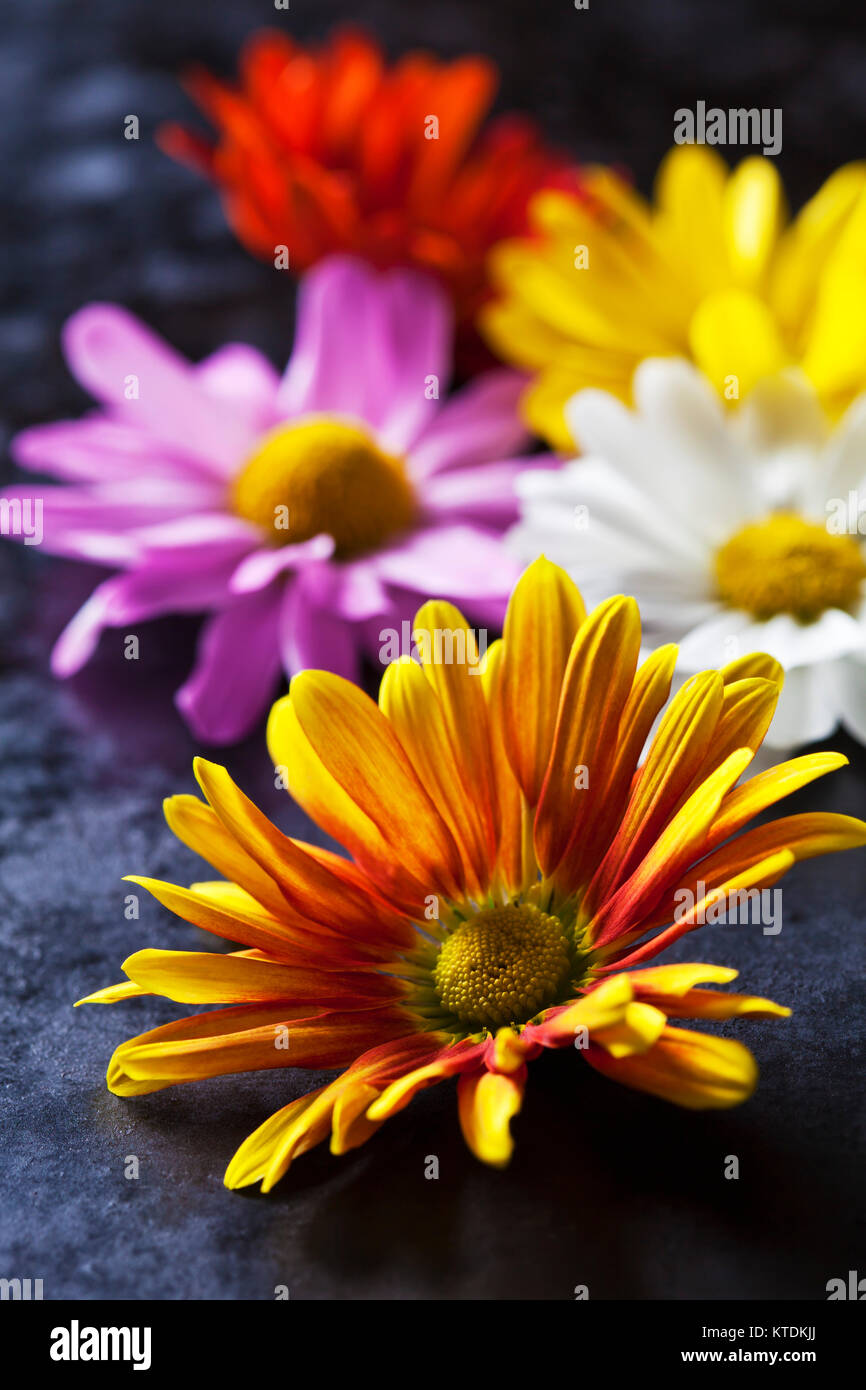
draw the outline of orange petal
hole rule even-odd
[[[629,877],[671,817],[703,762],[721,711],[724,687],[720,673],[711,671],[699,674],[687,681],[676,694],[662,718],[643,765],[636,775],[628,806],[617,834],[587,890],[584,912],[591,913]]]
[[[197,1004],[265,1002],[282,1001],[319,1008],[367,1008],[396,1000],[407,993],[407,987],[399,980],[379,972],[324,972],[262,957],[257,953],[218,953],[147,949],[136,952],[125,961],[122,968],[129,978],[144,989],[182,1003]]]
[[[286,901],[299,913],[329,933],[356,938],[389,948],[409,947],[415,942],[415,934],[410,923],[374,895],[371,890],[352,882],[346,874],[338,876],[304,846],[281,833],[236,785],[225,769],[198,757],[194,763],[195,774],[215,813],[245,854],[252,859],[279,889],[284,910]]]
[[[459,896],[463,885],[459,852],[448,829],[411,766],[392,727],[373,701],[349,682],[329,673],[308,671],[293,678],[290,695],[274,704],[268,724],[268,745],[275,763],[285,768],[289,791],[321,828],[345,846],[380,887],[398,901],[421,905],[429,894],[441,892],[450,897]]]
[[[362,966],[381,958],[381,953],[332,935],[317,933],[314,924],[293,914],[287,903],[281,921],[273,916],[235,885],[221,882],[195,884],[189,889],[165,882],[129,874],[126,880],[143,886],[164,906],[184,919],[226,940],[264,951],[267,955],[296,961],[323,969]]]
[[[164,812],[167,823],[179,840],[202,857],[227,879],[239,885],[271,913],[279,915],[285,905],[285,899],[270,875],[246,853],[236,839],[221,822],[212,807],[192,795],[177,795],[164,800]]]
[[[629,975],[637,998],[652,1004],[670,1017],[724,1019],[745,1015],[763,1017],[789,1017],[792,1010],[761,997],[704,989],[694,988],[695,982],[727,983],[737,976],[737,971],[729,968],[696,964],[679,964],[630,971]]]
[[[468,1039],[443,1047],[432,1062],[412,1070],[389,1085],[367,1111],[368,1120],[382,1121],[406,1107],[417,1092],[442,1080],[471,1068],[482,1060],[488,1045],[485,1041],[477,1043]]]
[[[505,620],[501,686],[502,712],[502,733],[508,758],[528,803],[534,807],[538,802],[553,743],[561,691],[573,641],[587,614],[579,591],[564,571],[541,556],[523,572],[512,593]]]
[[[619,973],[603,981],[573,1003],[549,1011],[540,1023],[527,1025],[522,1036],[529,1042],[535,1042],[546,1047],[560,1047],[574,1042],[577,1028],[589,1030],[590,1035],[594,1029],[612,1028],[621,1023],[634,997],[629,974]]]
[[[132,1039],[117,1048],[109,1065],[108,1086],[114,1094],[131,1095],[214,1076],[283,1067],[332,1068],[348,1066],[359,1054],[391,1038],[402,1037],[413,1030],[411,1019],[397,1008],[368,1009],[357,1012],[309,1015],[309,1005],[297,1006],[282,1004],[243,1006],[181,1020]]]
[[[588,617],[575,638],[564,680],[553,745],[535,820],[535,849],[542,872],[551,875],[561,862],[569,845],[593,819],[594,786],[604,787],[616,754],[619,724],[633,684],[640,647],[640,616],[635,600],[619,596],[605,601]]]
[[[591,818],[584,817],[574,829],[557,879],[564,891],[573,891],[588,881],[609,847],[613,836],[623,817],[636,767],[653,724],[668,697],[677,656],[677,646],[667,645],[653,652],[638,670],[621,718],[613,759],[606,771],[604,786],[594,785]]]
[[[708,847],[713,848],[738,832],[747,822],[770,806],[816,779],[848,764],[848,760],[843,754],[828,752],[803,756],[778,765],[733,788],[725,798],[713,826]]]
[[[796,857],[786,848],[735,871],[712,888],[707,884],[704,891],[695,889],[692,908],[685,910],[685,902],[676,914],[676,906],[665,913],[661,920],[666,921],[675,916],[673,924],[644,943],[631,949],[633,944],[659,923],[654,912],[613,943],[609,965],[595,965],[600,972],[634,966],[657,955],[680,937],[704,924],[711,910],[719,907],[730,894],[771,886],[793,866]]]
[[[385,1043],[361,1055],[344,1074],[329,1085],[292,1102],[270,1118],[243,1142],[230,1164],[224,1180],[227,1187],[236,1188],[261,1181],[263,1193],[269,1191],[290,1167],[293,1159],[322,1141],[332,1128],[331,1152],[342,1153],[362,1142],[380,1126],[365,1120],[362,1107],[369,1103],[389,1081],[434,1055],[446,1041],[438,1034],[420,1034]]]
[[[390,664],[380,688],[380,704],[423,785],[430,791],[460,850],[468,894],[477,898],[487,891],[496,853],[496,793],[487,712],[474,638],[459,612],[449,604],[426,604],[416,616],[413,634],[421,656],[421,665],[407,658]],[[448,648],[442,639],[447,634]]]
[[[725,794],[738,779],[752,757],[752,749],[740,749],[733,753],[689,798],[664,829],[631,876],[601,908],[587,928],[587,938],[597,946],[603,946],[630,932],[656,903],[668,884],[678,882],[683,872],[699,853]]]
[[[655,1045],[646,1052],[617,1058],[600,1048],[590,1048],[585,1058],[594,1068],[615,1081],[690,1109],[730,1108],[748,1099],[757,1085],[758,1071],[754,1058],[747,1048],[735,1040],[677,1028],[666,1028]]]
[[[749,746],[754,752],[760,747],[774,715],[781,690],[779,683],[762,678],[750,677],[725,684],[721,710],[710,748],[701,766],[696,773],[689,791],[699,785],[737,749]]]
[[[482,679],[482,684],[487,700],[497,804],[499,808],[498,841],[498,873],[507,891],[513,894],[536,880],[537,870],[530,835],[523,832],[528,825],[523,796],[506,753],[502,722],[501,686],[505,652],[503,640],[499,639],[488,648]]]
[[[478,823],[487,857],[484,867],[487,871],[495,858],[498,815],[487,709],[482,683],[484,660],[480,657],[474,634],[457,608],[440,600],[433,600],[423,605],[416,615],[413,631],[419,650],[422,669],[440,704],[454,763],[466,796]],[[443,653],[438,651],[440,634],[445,639]]]

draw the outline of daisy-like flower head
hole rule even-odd
[[[291,265],[304,270],[328,253],[354,251],[380,268],[409,264],[437,274],[453,295],[460,321],[471,318],[487,291],[485,254],[496,241],[525,231],[527,199],[540,187],[555,183],[575,187],[575,172],[564,159],[545,148],[532,121],[514,116],[501,117],[480,129],[496,92],[497,70],[486,58],[469,56],[446,64],[423,52],[408,54],[389,67],[376,41],[360,31],[341,31],[317,49],[306,48],[282,34],[266,32],[252,37],[241,54],[239,86],[229,86],[201,70],[189,74],[186,87],[219,132],[215,146],[180,126],[164,126],[159,137],[164,149],[203,171],[219,185],[233,229],[251,251],[272,261],[277,246],[288,246]]]
[[[801,365],[831,412],[838,413],[866,386],[866,162],[838,169],[790,224],[786,224],[783,187],[771,159],[748,157],[732,173],[718,155],[704,147],[682,146],[672,149],[659,170],[655,202],[651,207],[613,171],[604,168],[581,171],[581,199],[556,190],[539,194],[529,208],[535,236],[496,247],[492,257],[492,276],[501,296],[483,309],[482,328],[499,355],[537,374],[524,402],[529,420],[560,449],[573,442],[564,415],[565,402],[580,388],[599,387],[627,399],[634,368],[644,358],[661,355],[688,355],[704,370],[721,395],[744,397],[760,378],[789,365]]]
[[[866,743],[866,396],[858,398],[835,429],[829,424],[812,384],[795,368],[763,380],[736,411],[726,412],[705,376],[682,359],[649,359],[634,374],[634,411],[606,392],[578,392],[566,414],[588,453],[557,473],[543,472],[520,484],[524,517],[509,539],[527,559],[542,550],[564,566],[593,599],[622,589],[635,594],[653,640],[680,642],[678,670],[685,676],[758,648],[769,653],[786,669],[784,690],[766,743],[783,748],[827,737],[840,722]]]
[[[68,676],[90,659],[104,627],[128,627],[162,613],[207,611],[195,668],[176,699],[197,737],[214,744],[234,741],[250,729],[273,697],[280,670],[327,667],[355,679],[363,653],[377,657],[383,631],[396,631],[411,618],[421,595],[440,594],[464,602],[478,622],[499,624],[518,568],[499,540],[517,516],[514,476],[534,460],[509,457],[529,440],[515,410],[521,379],[506,369],[487,373],[446,400],[451,364],[451,317],[444,294],[429,278],[407,270],[380,274],[348,258],[333,258],[311,272],[301,285],[294,351],[283,378],[251,347],[231,344],[191,366],[123,309],[99,304],[80,311],[65,327],[65,351],[73,373],[102,405],[86,418],[28,429],[13,442],[18,464],[63,478],[62,487],[13,486],[4,492],[11,505],[37,496],[43,507],[44,549],[122,569],[98,587],[58,640],[51,659],[55,675]]]
[[[302,672],[271,712],[269,748],[297,802],[352,856],[348,859],[283,836],[216,765],[199,761],[196,772],[208,804],[186,795],[169,799],[166,816],[177,835],[233,881],[180,886],[134,878],[181,917],[242,947],[230,954],[142,949],[124,963],[128,981],[89,997],[103,1003],[154,992],[180,1002],[226,1006],[155,1029],[119,1046],[109,1066],[108,1087],[126,1097],[214,1075],[281,1066],[345,1069],[331,1083],[287,1104],[244,1143],[228,1167],[226,1185],[272,1187],[297,1156],[330,1135],[335,1154],[358,1146],[424,1087],[457,1076],[459,1119],[469,1146],[484,1161],[503,1166],[511,1154],[510,1121],[520,1108],[528,1064],[548,1048],[569,1047],[612,1079],[689,1108],[727,1107],[746,1099],[756,1084],[755,1060],[739,1041],[681,1027],[680,1020],[786,1015],[789,1011],[765,999],[704,988],[730,982],[736,971],[707,964],[645,965],[738,890],[772,885],[799,858],[866,843],[866,824],[843,815],[797,815],[739,833],[753,816],[846,760],[830,753],[800,758],[737,786],[767,727],[779,689],[779,665],[759,654],[695,678],[666,706],[676,651],[662,647],[639,666],[640,620],[634,599],[614,597],[586,617],[579,592],[563,572],[542,558],[520,578],[509,607],[503,639],[488,650],[482,676],[469,663],[438,661],[435,633],[462,634],[454,650],[468,652],[473,637],[458,611],[440,600],[424,605],[415,624],[432,638],[386,670],[378,703],[333,673]],[[640,753],[659,714],[661,720],[641,766]]]

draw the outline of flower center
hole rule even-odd
[[[530,905],[484,909],[458,927],[443,944],[433,975],[442,1006],[465,1023],[493,1029],[506,1024],[525,1022],[556,999],[571,970],[568,946],[561,922]]]
[[[719,595],[728,605],[764,620],[785,612],[804,622],[813,621],[829,608],[848,608],[858,599],[866,572],[866,564],[857,541],[851,536],[830,534],[822,524],[810,522],[792,513],[780,512],[765,520],[745,526],[716,551],[715,570]]]
[[[276,545],[295,544],[325,532],[334,538],[337,558],[348,558],[379,547],[385,539],[411,525],[415,514],[415,499],[401,461],[384,453],[362,427],[319,416],[276,428],[263,441],[233,483],[232,506],[238,515],[261,526]]]

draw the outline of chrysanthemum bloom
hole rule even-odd
[[[233,880],[182,887],[137,877],[172,912],[244,948],[231,954],[143,949],[124,962],[128,981],[89,997],[95,1003],[155,992],[180,1002],[228,1006],[155,1029],[118,1047],[108,1069],[109,1089],[126,1097],[218,1074],[273,1067],[346,1068],[333,1082],[288,1104],[245,1141],[228,1168],[226,1184],[273,1186],[295,1157],[330,1135],[335,1154],[358,1146],[423,1087],[458,1076],[458,1115],[469,1146],[483,1161],[502,1166],[511,1154],[510,1120],[520,1109],[528,1062],[550,1047],[569,1047],[610,1078],[689,1108],[728,1107],[746,1099],[756,1084],[755,1060],[739,1041],[679,1027],[679,1020],[787,1015],[769,1000],[703,988],[729,982],[737,972],[709,964],[644,965],[740,890],[771,885],[799,858],[866,843],[866,825],[847,816],[801,814],[737,834],[758,812],[847,760],[832,753],[800,758],[736,787],[766,729],[778,694],[780,668],[761,654],[698,676],[666,705],[676,650],[662,647],[639,666],[640,620],[634,599],[614,597],[586,617],[579,593],[562,570],[540,559],[520,579],[509,607],[504,638],[489,649],[481,677],[470,664],[437,659],[436,633],[462,634],[461,652],[473,641],[459,612],[439,600],[422,607],[415,626],[430,635],[417,662],[405,658],[387,668],[378,706],[356,687],[330,673],[303,672],[270,714],[269,749],[300,806],[351,853],[350,860],[283,836],[216,765],[199,761],[195,772],[209,804],[185,795],[167,801],[168,822],[181,839]],[[638,759],[658,715],[662,718],[642,766]]]
[[[33,428],[16,437],[13,453],[20,465],[64,478],[63,487],[14,486],[5,497],[44,499],[44,549],[123,569],[99,585],[59,639],[52,656],[53,673],[67,677],[89,660],[105,627],[126,628],[163,613],[208,611],[195,669],[176,697],[196,736],[213,743],[232,742],[251,728],[273,697],[280,670],[326,667],[354,679],[363,653],[378,657],[382,633],[409,621],[421,597],[439,593],[463,603],[480,624],[499,623],[519,568],[499,542],[518,514],[513,482],[520,468],[539,461],[507,457],[529,440],[515,408],[522,381],[506,369],[485,374],[446,401],[451,362],[451,320],[446,298],[429,277],[406,271],[381,275],[348,258],[332,258],[310,273],[301,286],[294,351],[282,381],[266,359],[248,346],[231,344],[192,366],[123,309],[98,304],[82,310],[65,327],[65,351],[72,371],[103,407],[83,419]]]
[[[175,124],[163,127],[158,138],[166,151],[201,170],[221,187],[229,220],[241,241],[256,254],[273,261],[277,246],[288,247],[291,268],[305,269],[328,253],[353,251],[381,268],[410,264],[435,274],[448,286],[462,320],[472,316],[487,291],[486,253],[496,241],[525,231],[527,199],[542,185],[576,183],[572,167],[544,146],[533,122],[512,115],[482,126],[497,85],[496,69],[486,58],[470,56],[446,64],[423,52],[408,54],[389,67],[379,46],[361,31],[341,31],[317,49],[306,48],[282,34],[266,32],[253,37],[242,50],[239,86],[226,85],[201,69],[189,74],[186,87],[219,132],[216,145]]]
[[[766,158],[749,157],[732,172],[718,155],[704,147],[683,146],[672,149],[659,170],[655,204],[651,207],[611,169],[582,170],[582,199],[559,192],[540,193],[529,209],[535,237],[498,246],[492,255],[492,276],[502,295],[483,310],[482,329],[500,356],[536,373],[524,406],[532,425],[561,449],[572,442],[563,413],[565,402],[579,389],[596,386],[628,399],[634,366],[645,357],[671,354],[692,357],[722,395],[744,397],[759,378],[788,365],[801,365],[831,412],[838,413],[866,386],[866,163],[844,166],[834,173],[791,223],[786,225],[783,189],[774,164]]]
[[[523,518],[510,540],[526,560],[542,551],[565,566],[592,599],[623,590],[635,594],[653,640],[680,642],[678,671],[687,675],[758,648],[771,654],[786,670],[784,690],[766,744],[782,748],[827,737],[840,722],[866,743],[866,397],[858,398],[835,430],[829,425],[814,388],[796,368],[762,381],[737,411],[726,412],[704,376],[683,359],[652,359],[640,365],[634,379],[634,413],[607,392],[582,391],[567,405],[567,416],[588,454],[561,471],[539,474],[522,482]]]

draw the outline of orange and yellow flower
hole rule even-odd
[[[409,53],[389,67],[377,42],[359,30],[343,30],[313,50],[268,30],[253,37],[241,53],[239,86],[228,85],[200,69],[189,74],[186,87],[218,131],[216,145],[180,126],[164,126],[159,136],[163,149],[204,172],[220,186],[231,225],[242,242],[256,254],[273,261],[277,247],[288,247],[291,267],[302,271],[330,252],[353,252],[382,268],[410,265],[435,274],[451,290],[461,321],[469,321],[488,291],[484,257],[495,241],[524,232],[527,201],[542,185],[576,186],[572,164],[545,147],[533,122],[510,114],[481,128],[496,91],[497,71],[488,59],[471,55],[446,64],[423,52]]]
[[[341,1069],[336,1079],[273,1114],[240,1148],[225,1174],[227,1186],[274,1186],[296,1156],[328,1137],[334,1154],[359,1146],[425,1086],[457,1077],[459,1121],[472,1152],[493,1166],[508,1163],[529,1063],[547,1048],[572,1047],[595,1069],[631,1087],[690,1108],[728,1107],[746,1099],[756,1085],[756,1061],[739,1041],[681,1027],[682,1020],[788,1015],[771,1000],[705,988],[733,980],[736,971],[710,964],[647,964],[735,891],[769,887],[799,859],[866,843],[866,823],[840,814],[795,815],[743,831],[748,821],[806,783],[846,763],[843,756],[825,752],[795,759],[740,784],[772,717],[782,678],[777,662],[758,654],[695,676],[667,703],[677,649],[665,646],[640,663],[641,621],[633,598],[612,597],[587,616],[578,592],[564,572],[541,558],[524,573],[511,599],[503,636],[477,665],[473,636],[456,608],[435,600],[415,620],[419,661],[404,657],[387,668],[377,703],[333,673],[301,672],[270,714],[268,746],[295,799],[350,858],[285,837],[218,766],[199,759],[195,771],[206,798],[173,796],[165,808],[173,831],[226,877],[189,888],[137,877],[172,912],[241,948],[228,954],[142,949],[123,964],[128,981],[88,997],[108,1003],[146,993],[217,1008],[123,1042],[110,1061],[107,1084],[125,1097],[224,1073],[283,1067]]]

